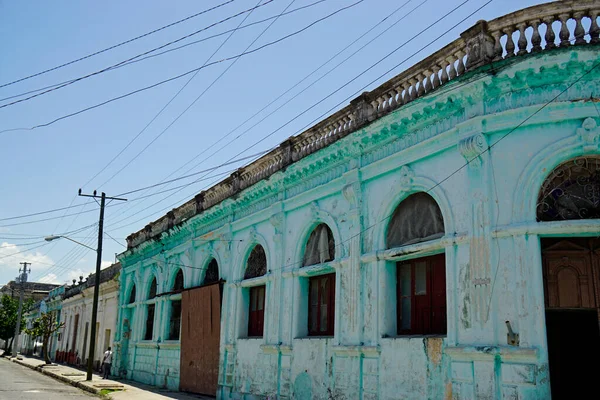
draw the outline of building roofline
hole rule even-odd
[[[326,147],[357,130],[417,99],[432,93],[438,88],[469,72],[491,63],[515,56],[521,56],[553,49],[552,45],[544,50],[523,32],[529,27],[533,27],[536,33],[538,25],[560,21],[566,14],[570,18],[597,17],[600,12],[600,4],[593,0],[565,0],[536,5],[487,21],[479,21],[461,34],[459,38],[369,92],[365,92],[351,101],[348,105],[296,136],[288,138],[277,147],[253,162],[239,169],[226,178],[127,237],[127,249],[123,254],[149,240],[158,238],[162,234],[251,186],[296,162]],[[508,46],[500,41],[508,33],[518,32],[525,45],[519,40],[517,44],[510,40],[514,52],[503,56]],[[526,51],[528,44],[533,46],[531,52]]]

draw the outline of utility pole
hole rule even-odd
[[[95,352],[96,342],[95,344],[98,303],[99,295],[100,273],[102,253],[103,233],[104,213],[105,203],[106,199],[123,201],[127,201],[126,199],[120,198],[107,197],[103,191],[99,197],[95,190],[92,195],[82,194],[80,188],[78,195],[85,197],[100,198],[100,214],[99,219],[97,252],[96,269],[96,273],[94,287],[94,291],[91,326],[90,339],[90,344],[88,360],[86,381],[92,381],[93,363]]]
[[[17,357],[17,351],[19,344],[19,338],[21,327],[21,320],[23,301],[24,297],[25,285],[28,277],[27,274],[31,272],[30,268],[28,272],[27,266],[32,264],[27,262],[23,262],[19,263],[24,267],[19,269],[19,275],[16,279],[20,286],[19,302],[17,318],[13,343],[12,353],[13,357]]]

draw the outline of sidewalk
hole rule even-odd
[[[214,398],[205,396],[162,390],[153,386],[141,384],[136,382],[102,379],[100,375],[96,374],[93,375],[92,381],[86,381],[86,373],[76,368],[64,365],[54,364],[46,365],[44,361],[36,358],[19,355],[18,358],[6,358],[9,360],[26,367],[39,371],[44,374],[94,394],[100,395],[104,395],[111,399],[118,400],[165,400],[169,399],[188,400],[196,400],[201,399],[206,400]]]

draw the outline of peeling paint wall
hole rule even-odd
[[[152,269],[164,291],[175,270],[169,259],[185,265],[185,287],[200,285],[208,262],[215,257],[224,283],[218,399],[546,399],[550,394],[539,234],[569,229],[570,235],[578,235],[567,223],[550,226],[535,223],[535,204],[542,179],[559,163],[579,155],[600,154],[597,140],[589,143],[577,132],[588,117],[600,124],[596,108],[587,99],[600,96],[600,71],[591,73],[509,135],[505,135],[563,89],[569,78],[600,61],[598,50],[583,47],[530,56],[513,63],[499,64],[494,74],[469,75],[382,118],[229,199],[192,218],[180,229],[122,254],[121,298],[126,298],[131,282],[136,282],[137,291]],[[398,260],[445,253],[447,292],[447,334],[443,337],[404,337],[396,335],[395,264]],[[144,323],[143,302],[131,307],[121,303],[120,323],[132,308],[132,336],[126,340],[121,329],[118,340],[128,377],[148,383],[177,388],[177,342],[171,352],[157,352],[157,340],[145,343],[139,339]],[[441,240],[386,252],[386,229],[391,213],[404,198],[418,191],[428,191],[441,208],[446,232]],[[331,338],[307,337],[307,278],[323,272],[336,272],[335,334]],[[324,266],[301,268],[304,247],[311,230],[321,222],[331,227],[336,244],[334,261]],[[266,284],[264,337],[247,339],[248,286]],[[262,244],[267,256],[267,274],[251,282],[243,281],[246,258],[254,244]],[[507,346],[506,320],[520,336],[519,347]],[[163,329],[168,320],[166,301],[156,316]],[[477,155],[491,144],[497,142],[489,152]],[[466,160],[478,158],[464,168]]]

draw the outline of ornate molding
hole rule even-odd
[[[479,133],[466,138],[459,141],[458,146],[459,150],[461,154],[470,165],[475,168],[479,168],[482,164],[482,154],[488,149],[488,145],[486,137],[481,133]]]
[[[597,151],[600,147],[600,128],[597,124],[595,119],[591,118],[586,118],[583,122],[581,128],[577,128],[577,135],[579,139],[582,143],[584,151]]]

